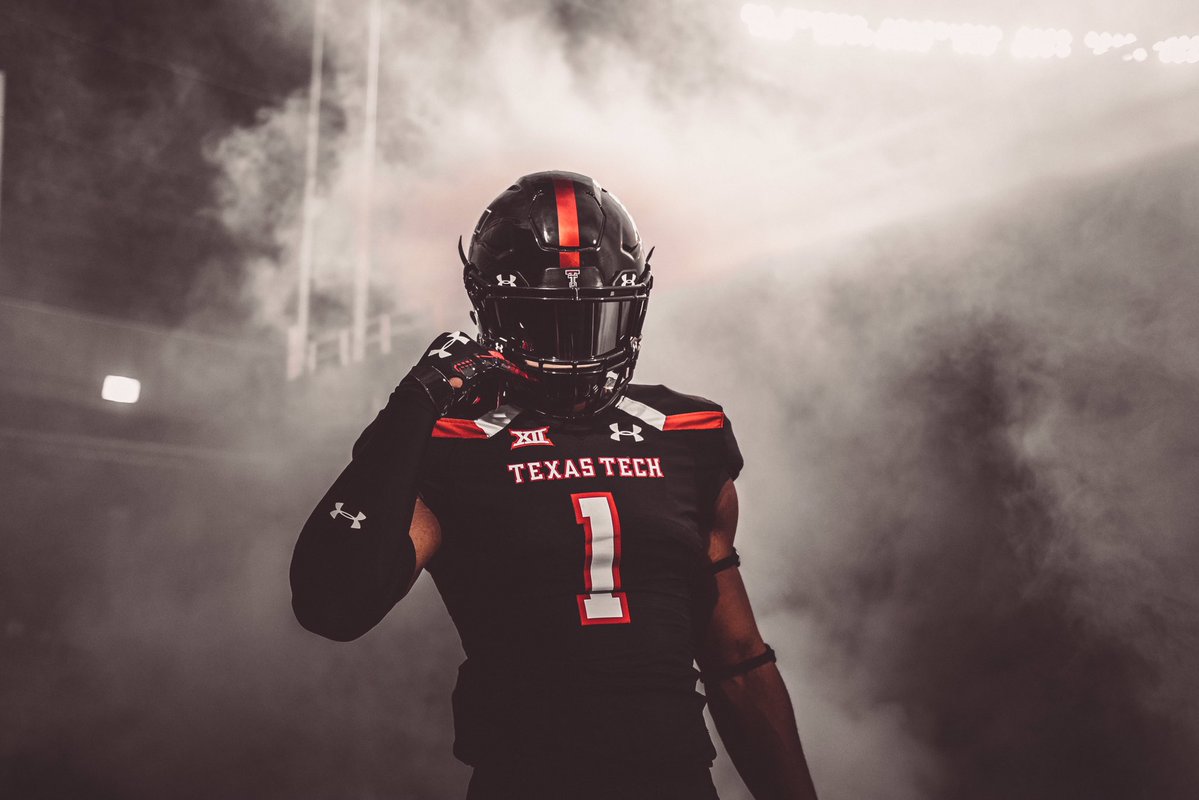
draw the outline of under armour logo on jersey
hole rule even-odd
[[[513,274],[507,275],[497,275],[496,280],[496,285],[501,286],[510,286],[515,287],[516,285],[517,276]]]
[[[622,273],[618,278],[617,286],[634,286],[637,282],[636,275],[632,273]]]
[[[514,437],[510,449],[516,449],[521,447],[537,445],[546,446],[552,446],[552,441],[547,437],[548,426],[531,430],[509,430],[510,434]]]
[[[621,429],[619,423],[613,423],[609,426],[613,434],[609,437],[615,441],[620,441],[623,436],[631,436],[634,442],[643,442],[645,438],[640,435],[642,430],[641,426],[633,424],[630,431],[625,431]]]
[[[568,279],[568,288],[578,288],[578,280],[581,270],[577,269],[566,269],[564,272]]]
[[[429,351],[426,357],[436,354],[440,358],[445,358],[450,356],[448,348],[456,343],[464,344],[470,341],[469,337],[461,331],[448,334],[447,339],[440,348],[435,348]]]
[[[365,520],[366,516],[362,511],[356,515],[352,515],[343,510],[343,502],[336,502],[334,510],[330,511],[330,516],[334,518],[341,516],[351,520],[351,529],[359,529],[362,527],[361,522]]]

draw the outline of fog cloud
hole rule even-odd
[[[889,55],[752,41],[739,27],[736,8],[644,4],[386,3],[373,247],[377,291],[431,334],[467,324],[454,245],[486,203],[519,174],[558,167],[591,174],[622,197],[656,251],[657,286],[638,377],[723,401],[747,452],[741,539],[752,594],[795,697],[801,728],[822,797],[1185,797],[1193,791],[1196,712],[1186,680],[1199,664],[1196,618],[1196,424],[1190,409],[1199,382],[1195,138],[1190,118],[1195,74],[1081,56],[1059,64]],[[246,272],[265,322],[289,322],[305,105],[300,95],[212,144],[209,156],[223,168],[221,219],[246,242]],[[316,282],[327,303],[344,310],[358,173],[366,15],[340,9],[331,19]],[[414,713],[393,684],[346,688],[347,697],[398,717]],[[393,768],[438,785],[433,770],[414,757]],[[744,797],[725,760],[719,772],[724,797]],[[444,617],[399,612],[406,626],[446,625]],[[407,657],[383,647],[368,654],[384,670]],[[1086,10],[1064,3],[1040,9],[1074,19]],[[912,16],[960,9],[913,5]],[[1158,21],[1179,16],[1164,4]]]

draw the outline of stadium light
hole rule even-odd
[[[1160,62],[1168,64],[1190,64],[1199,63],[1199,36],[1174,36],[1158,42],[1153,45],[1153,49],[1157,52]]]
[[[997,26],[980,24],[886,18],[876,24],[860,14],[821,12],[786,7],[779,9],[764,3],[744,3],[739,14],[749,33],[755,37],[783,42],[792,40],[801,32],[807,32],[813,44],[829,47],[851,47],[872,48],[883,52],[925,54],[946,50],[964,56],[995,56],[1006,38],[1008,55],[1019,60],[1067,59],[1072,55],[1076,37],[1067,29],[1022,27],[1009,36]],[[1128,49],[1139,40],[1135,34],[1091,30],[1081,40],[1093,56],[1105,56],[1127,62],[1145,62],[1151,51],[1144,46]],[[1151,45],[1159,61],[1168,64],[1199,64],[1199,35],[1167,37]]]
[[[105,376],[101,390],[101,396],[104,400],[117,403],[132,404],[137,402],[140,396],[140,381],[133,378],[111,374]]]
[[[1091,50],[1094,55],[1102,55],[1108,51],[1122,48],[1137,41],[1137,36],[1128,33],[1120,34],[1105,32],[1089,31],[1084,38],[1084,44]]]
[[[1011,54],[1018,59],[1031,59],[1066,58],[1071,54],[1072,34],[1066,30],[1021,27],[1016,33],[1011,45]]]

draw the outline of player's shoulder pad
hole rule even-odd
[[[437,421],[432,432],[433,439],[489,439],[501,432],[514,422],[522,410],[512,405],[504,405],[493,409],[485,410],[468,408],[454,411]]]
[[[696,430],[719,429],[725,427],[725,417],[723,407],[719,404],[702,397],[679,393],[663,385],[646,385],[634,384],[629,386],[624,397],[617,404],[616,408],[661,430]]]
[[[631,385],[616,408],[662,431],[697,431],[684,435],[695,448],[702,462],[716,469],[717,475],[735,479],[740,474],[744,462],[730,423],[721,405],[705,398],[680,393],[661,385]],[[717,479],[716,486],[723,485],[723,479]]]

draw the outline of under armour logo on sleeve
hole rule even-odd
[[[343,510],[343,502],[336,502],[334,509],[330,513],[330,517],[335,518],[341,516],[351,520],[350,528],[355,529],[359,529],[362,527],[361,523],[366,517],[365,513],[360,512],[356,515],[352,515]]]

